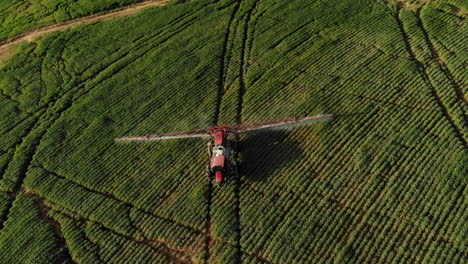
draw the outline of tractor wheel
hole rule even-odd
[[[236,141],[235,141],[233,145],[233,150],[237,153],[241,153],[242,151],[242,142]]]
[[[238,167],[237,162],[234,161],[230,164],[229,169],[229,176],[230,178],[234,178],[238,176],[237,165]]]
[[[214,174],[211,170],[210,165],[207,165],[206,168],[206,174],[209,180],[213,180],[214,178]]]
[[[216,177],[216,181],[219,186],[222,186],[224,184],[225,180],[223,173],[219,171],[217,171],[216,174],[215,179]]]

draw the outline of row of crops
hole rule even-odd
[[[199,0],[148,10],[134,16],[80,27],[43,38],[36,44],[28,44],[0,69],[0,143],[0,242],[0,255],[13,263],[19,259],[39,263],[52,263],[72,260],[78,263],[455,263],[468,261],[467,196],[467,122],[465,55],[466,45],[459,37],[467,34],[465,7],[457,1],[422,4],[411,10],[391,1],[330,1]],[[206,142],[194,139],[137,144],[113,142],[114,137],[129,136],[201,128],[216,124],[243,123],[332,112],[336,118],[304,127],[248,134],[240,137],[240,179],[232,178],[222,187],[209,183],[203,172],[207,163]],[[29,251],[19,250],[28,242]],[[39,237],[29,244],[31,236]]]

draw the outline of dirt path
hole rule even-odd
[[[82,24],[94,22],[99,21],[108,20],[117,17],[125,16],[136,13],[146,8],[156,6],[161,6],[166,4],[172,0],[150,0],[135,5],[129,6],[119,10],[115,11],[110,11],[106,13],[102,14],[93,15],[72,20],[65,22],[66,23],[52,25],[41,28],[35,29],[24,33],[12,39],[12,40],[0,42],[0,58],[4,59],[10,55],[11,55],[12,46],[16,45],[22,42],[31,42],[38,37],[43,36],[51,32],[62,31],[69,29]]]

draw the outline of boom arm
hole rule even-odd
[[[142,136],[134,137],[128,137],[116,138],[115,141],[141,141],[158,140],[169,139],[192,138],[204,138],[211,137],[214,132],[223,130],[226,134],[241,133],[263,129],[272,128],[281,128],[297,124],[302,124],[313,121],[333,117],[333,114],[327,114],[323,115],[319,115],[307,117],[298,118],[298,117],[254,123],[240,124],[235,125],[219,126],[211,127],[206,130],[202,129],[197,129],[186,131],[175,132],[160,134],[154,134]]]
[[[278,120],[267,121],[265,122],[255,123],[239,124],[232,128],[232,132],[240,133],[263,129],[272,128],[280,128],[296,124],[303,124],[308,122],[312,122],[316,120],[330,118],[334,116],[331,114],[327,114],[323,115],[319,115],[307,117],[299,118],[297,117]]]
[[[154,134],[142,136],[134,137],[128,137],[116,138],[115,141],[140,141],[157,140],[170,139],[191,138],[208,137],[212,136],[209,133],[202,129],[194,129],[194,130],[175,132],[160,134]]]

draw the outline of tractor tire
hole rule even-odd
[[[216,181],[218,185],[219,186],[223,186],[225,183],[227,179],[223,176],[225,176],[224,174],[221,178],[217,178]]]
[[[210,165],[207,165],[206,168],[206,174],[209,180],[213,180],[214,178],[214,174],[211,170]]]
[[[243,151],[242,146],[242,142],[236,141],[233,144],[233,150],[237,153],[241,153]]]
[[[233,161],[230,165],[229,170],[229,174],[230,178],[233,178],[238,177],[238,166],[237,162]]]

